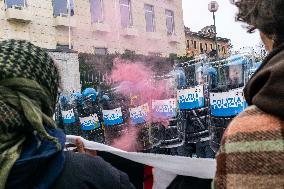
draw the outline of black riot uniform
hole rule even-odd
[[[81,132],[82,137],[83,137],[89,140],[101,143],[105,143],[104,130],[102,123],[102,110],[98,103],[98,101],[96,98],[95,102],[91,96],[88,96],[84,98],[82,111],[80,112]],[[89,127],[84,127],[82,123],[83,119],[88,117],[92,117],[93,118],[92,122],[93,126]]]

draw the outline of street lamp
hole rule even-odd
[[[215,44],[216,56],[218,60],[219,58],[219,54],[217,42],[217,35],[216,24],[215,15],[215,11],[216,13],[219,7],[218,3],[215,1],[211,1],[208,5],[208,10],[213,13],[214,27],[214,36]]]
[[[71,6],[70,2],[71,4],[70,0],[67,0],[67,6],[68,20],[68,43],[69,49],[72,49],[71,40]]]

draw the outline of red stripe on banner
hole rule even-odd
[[[147,166],[147,164],[144,168],[144,189],[152,189],[153,187],[153,167]]]

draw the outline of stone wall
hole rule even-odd
[[[79,66],[78,55],[77,53],[55,52],[49,52],[50,56],[52,56],[58,67],[60,73],[61,79],[61,90],[64,92],[68,93],[75,92],[79,92],[81,91],[80,78]]]

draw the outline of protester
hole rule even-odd
[[[246,100],[250,106],[236,118],[231,123],[227,129],[223,137],[220,150],[217,157],[217,170],[213,186],[214,188],[227,189],[246,189],[256,188],[267,189],[279,189],[284,187],[284,142],[283,138],[284,128],[284,32],[284,0],[238,0],[235,4],[238,9],[237,20],[242,21],[248,24],[249,33],[258,28],[262,40],[266,48],[270,53],[251,79],[246,86],[244,91]]]
[[[59,75],[53,61],[44,50],[26,41],[9,40],[0,43],[0,155],[0,189],[35,188],[39,189],[56,188],[64,189],[81,188],[113,189],[118,188],[130,189],[135,187],[130,183],[126,174],[119,171],[103,160],[99,157],[93,157],[82,153],[64,152],[63,149],[65,141],[65,136],[61,130],[56,128],[56,123],[51,119],[54,112],[59,84]]]

